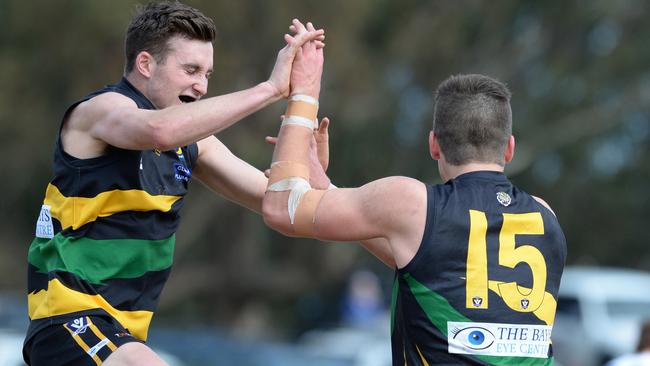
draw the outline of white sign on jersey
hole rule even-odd
[[[463,322],[454,322],[448,321],[448,353],[499,356],[510,356],[548,358],[552,326],[542,325]]]
[[[36,225],[36,229],[35,236],[41,238],[45,238],[50,239],[54,237],[54,232],[51,214],[50,210],[52,208],[48,205],[42,205]]]

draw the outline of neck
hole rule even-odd
[[[133,72],[123,76],[130,82],[128,83],[130,83],[141,92],[143,92],[144,88],[144,84],[141,78],[139,78],[133,74],[135,73]]]
[[[453,179],[460,175],[471,172],[478,171],[491,171],[502,172],[504,171],[504,167],[498,164],[492,163],[476,163],[474,162],[466,164],[460,165],[455,165],[445,164],[439,161],[440,167],[440,174],[444,181],[449,181],[447,180]]]

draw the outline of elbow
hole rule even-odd
[[[102,129],[97,133],[101,136],[120,136],[120,139],[109,143],[119,147],[137,150],[158,149],[162,151],[166,151],[178,147],[178,137],[174,130],[174,124],[159,111],[141,110],[137,113],[128,108],[120,108],[111,111],[105,119],[105,123],[96,123],[95,128]]]
[[[173,134],[169,127],[168,123],[153,121],[149,123],[148,131],[149,129],[149,139],[153,147],[161,151],[165,151],[173,149],[179,146],[178,145],[177,141],[174,141]]]
[[[154,120],[149,121],[147,130],[149,131],[149,140],[152,147],[157,149],[161,151],[165,151],[177,148],[179,144],[174,138],[174,134],[170,127],[173,124],[167,123],[164,121],[154,119]]]
[[[276,204],[278,202],[273,193],[267,191],[262,203],[262,213],[265,224],[269,227],[287,236],[292,236],[292,229],[287,212],[283,211],[281,206]]]

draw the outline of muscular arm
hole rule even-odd
[[[267,179],[263,173],[236,156],[220,141],[216,138],[211,136],[199,142],[199,155],[193,175],[209,188],[229,200],[258,213],[262,213],[262,204],[267,184]],[[388,241],[384,238],[377,237],[359,241],[362,246],[388,266],[392,268],[396,267],[394,256]]]
[[[291,209],[292,214],[300,218],[300,230],[291,220],[289,213],[289,192],[302,192],[302,188],[281,188],[283,184],[304,176],[304,167],[308,166],[309,148],[312,132],[311,128],[300,123],[287,123],[281,127],[273,158],[274,164],[271,169],[272,183],[264,197],[263,212],[266,223],[271,227],[287,235],[294,236],[298,234],[326,240],[351,241],[361,241],[363,245],[390,267],[406,265],[415,254],[420,243],[426,217],[426,188],[422,183],[406,177],[392,177],[369,183],[360,188],[346,189],[336,189],[325,192],[307,191],[299,200],[293,195],[292,202],[298,202],[298,211]],[[320,91],[320,78],[322,73],[323,53],[312,44],[305,44],[297,55],[291,75],[292,92],[317,99]],[[306,202],[317,202],[315,211],[301,212],[301,205]],[[294,111],[300,116],[313,116],[313,106],[299,112],[290,106],[289,110]],[[290,121],[293,114],[287,113]],[[292,187],[305,187],[301,184]]]
[[[110,145],[126,149],[143,150],[156,148],[166,150],[189,144],[221,131],[250,114],[262,108],[280,97],[268,83],[262,83],[254,87],[241,91],[159,110],[149,110],[139,109],[131,99],[117,93],[105,93],[80,104],[71,114],[65,124],[62,136],[66,151],[81,158],[101,155],[106,146]]]
[[[408,263],[416,253],[423,235],[426,217],[426,187],[419,181],[404,177],[390,177],[374,181],[358,188],[349,188],[335,189],[325,193],[315,213],[314,232],[311,237],[323,240],[344,241],[363,241],[365,247],[370,247],[372,253],[388,265],[402,267]],[[263,212],[266,224],[286,235],[295,236],[294,226],[290,223],[287,205],[289,192],[267,192],[264,199]],[[281,148],[282,138],[278,142],[278,147]],[[285,137],[291,139],[290,133]]]

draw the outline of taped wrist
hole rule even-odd
[[[290,96],[287,108],[285,114],[285,118],[282,123],[282,126],[290,124],[303,126],[313,130],[317,125],[317,116],[319,105],[318,101],[314,98],[307,95],[299,94]]]
[[[270,173],[268,181],[268,185],[269,189],[274,183],[290,178],[301,178],[308,181],[310,176],[309,173],[309,167],[306,165],[300,163],[288,161],[279,161],[271,164]]]

